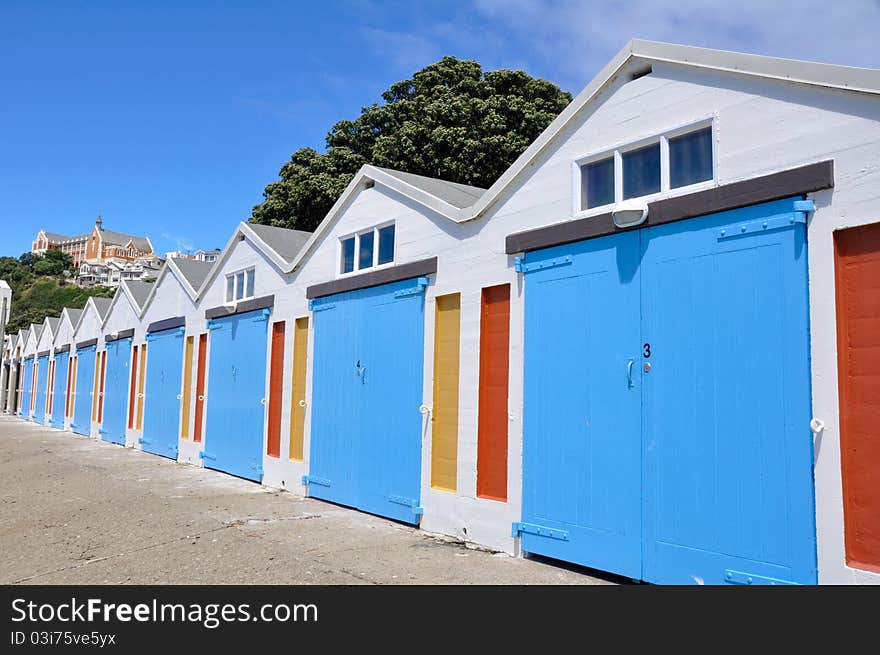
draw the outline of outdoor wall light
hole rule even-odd
[[[612,208],[612,219],[615,226],[619,228],[625,228],[639,225],[647,219],[648,213],[648,204],[643,200],[635,199],[631,199],[620,202]]]

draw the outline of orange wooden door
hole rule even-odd
[[[130,373],[129,402],[128,405],[128,429],[134,429],[134,419],[136,406],[137,384],[138,355],[139,349],[139,345],[133,345]]]
[[[276,321],[272,327],[272,335],[270,369],[270,387],[269,396],[267,454],[273,457],[280,457],[280,448],[282,405],[283,374],[284,362],[285,321]]]
[[[507,501],[508,421],[509,327],[510,323],[510,285],[506,284],[483,289],[481,307],[479,381],[478,445],[477,468],[477,496],[502,501]]]
[[[880,351],[880,224],[840,231],[835,234],[835,252],[841,452],[843,485],[846,559],[849,566],[880,572],[880,485],[877,480],[880,469]]]
[[[102,425],[103,421],[104,398],[105,392],[106,357],[106,349],[100,353],[100,378],[98,398],[98,408],[97,423]]]
[[[204,414],[206,361],[207,341],[207,333],[199,335],[198,356],[196,382],[196,392],[195,413],[193,435],[193,440],[197,443],[202,441],[203,422]]]

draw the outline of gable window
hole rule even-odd
[[[226,302],[231,303],[251,298],[254,296],[255,280],[255,270],[251,268],[245,270],[237,271],[226,276]]]
[[[627,152],[622,154],[623,170],[623,199],[626,199],[648,195],[659,192],[661,187],[660,144],[656,143],[652,145]]]
[[[712,145],[711,130],[709,127],[669,139],[670,188],[677,188],[713,179]]]
[[[356,270],[362,270],[391,263],[394,261],[395,251],[395,225],[392,223],[366,230],[340,239],[340,270],[342,274],[350,273]]]
[[[610,157],[581,166],[582,182],[582,208],[587,209],[613,203],[615,195],[614,176],[614,157]]]
[[[355,238],[352,236],[342,241],[342,272],[347,273],[352,272],[354,268]]]
[[[610,208],[613,204],[633,198],[650,197],[668,191],[711,182],[715,179],[713,130],[710,121],[703,121],[698,125],[692,125],[595,155],[575,161],[580,194],[576,199],[575,212],[583,212],[597,208]]]
[[[358,266],[359,270],[371,267],[373,265],[374,253],[374,232],[371,231],[366,233],[359,235],[359,243]]]

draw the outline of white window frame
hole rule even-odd
[[[395,221],[391,220],[373,226],[346,233],[337,239],[337,277],[346,277],[359,274],[364,272],[387,268],[395,265],[397,260],[398,234]],[[379,230],[391,226],[395,226],[395,230],[392,257],[390,261],[382,264],[378,264],[379,250]],[[373,233],[373,251],[372,264],[366,268],[359,268],[360,243],[362,235]],[[354,259],[354,267],[352,271],[343,272],[344,259],[343,243],[350,238],[355,238]]]
[[[623,201],[623,154],[659,143],[660,147],[660,191],[636,198],[649,202],[664,198],[677,196],[716,187],[718,183],[717,117],[714,115],[677,125],[663,132],[576,157],[572,164],[572,218],[585,218],[608,213],[618,203]],[[710,127],[711,129],[712,157],[712,179],[676,188],[670,188],[669,139]],[[582,166],[610,158],[614,158],[614,202],[586,209],[582,208]]]
[[[236,270],[229,273],[224,277],[224,284],[223,291],[224,303],[229,305],[254,298],[256,293],[255,278],[255,267],[251,266],[246,268]],[[242,295],[238,297],[237,290],[237,282],[236,277],[243,274]],[[254,292],[248,296],[248,279],[249,275],[254,281]],[[232,298],[230,299],[227,294],[230,279],[232,279]]]

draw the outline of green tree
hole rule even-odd
[[[534,78],[522,71],[498,70],[484,73],[477,62],[445,57],[415,73],[412,78],[392,84],[382,95],[383,102],[364,107],[358,119],[337,121],[326,138],[327,152],[319,153],[309,148],[298,149],[281,168],[280,179],[269,184],[263,192],[263,202],[253,208],[251,222],[313,231],[361,166],[366,163],[485,188],[491,185],[569,103],[572,95],[548,81]]]

